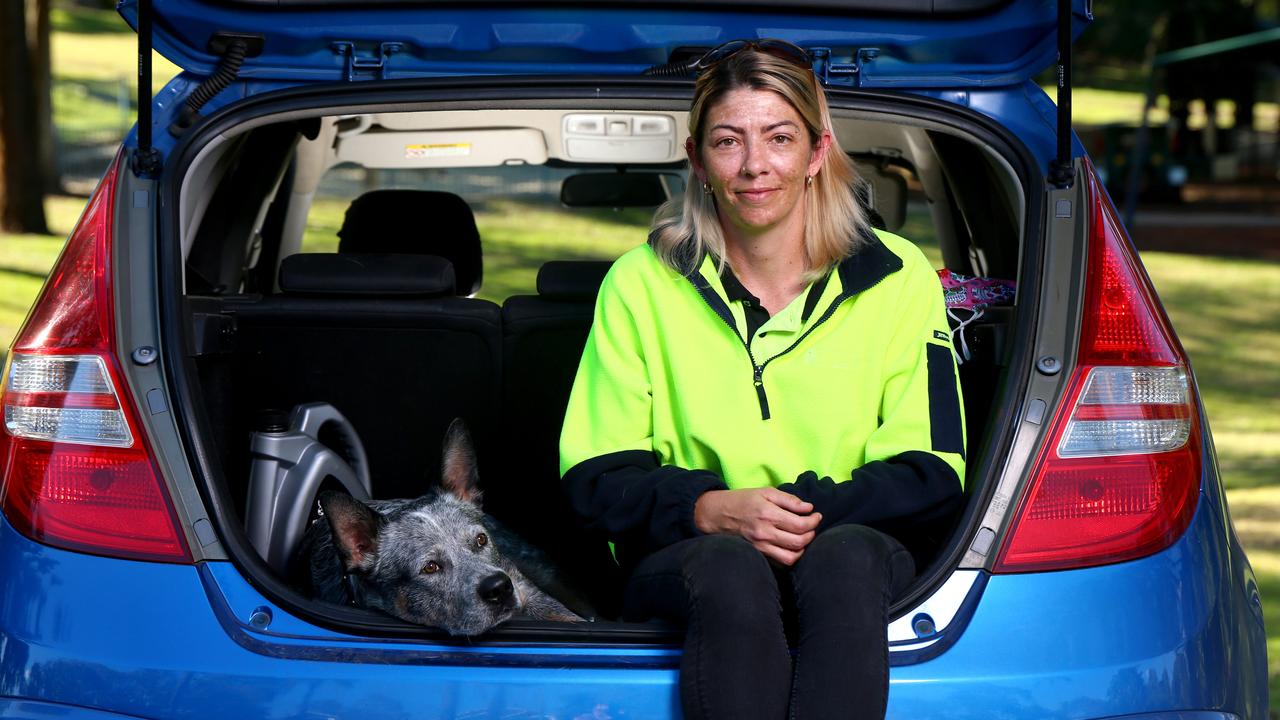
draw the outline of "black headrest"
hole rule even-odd
[[[539,296],[555,300],[585,300],[594,301],[604,278],[612,264],[612,261],[550,261],[543,264],[538,271],[536,283]]]
[[[453,193],[415,190],[375,190],[360,196],[348,207],[342,227],[339,231],[339,253],[418,254],[437,255],[452,262],[457,282],[457,294],[469,295],[479,290],[482,280],[482,256],[481,243],[472,210],[463,199]]]
[[[435,297],[452,296],[455,292],[455,279],[453,267],[447,259],[432,255],[300,253],[286,257],[279,268],[279,283],[282,291],[291,294],[338,296],[358,296]]]

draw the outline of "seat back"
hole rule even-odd
[[[279,271],[282,294],[227,305],[236,318],[238,348],[233,392],[250,396],[259,410],[287,410],[303,403],[326,402],[338,409],[359,432],[367,451],[374,498],[417,497],[439,478],[441,439],[455,416],[468,422],[480,458],[489,454],[497,426],[501,365],[501,320],[499,307],[491,302],[454,296],[453,267],[443,258],[426,255],[413,256],[302,254],[287,258]]]
[[[538,274],[538,295],[508,297],[503,306],[503,419],[504,455],[508,460],[499,484],[486,487],[486,507],[549,553],[579,587],[592,589],[592,601],[605,616],[616,613],[622,578],[603,538],[593,537],[580,530],[559,487],[558,440],[574,379],[591,326],[597,290],[611,263],[607,261],[555,261],[544,264]]]

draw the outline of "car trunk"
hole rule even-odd
[[[315,601],[277,564],[268,563],[248,535],[255,433],[280,429],[291,410],[302,403],[328,403],[344,414],[364,442],[374,498],[417,497],[435,476],[444,429],[455,416],[466,419],[475,438],[486,510],[549,552],[598,610],[599,621],[588,625],[516,621],[490,634],[496,640],[667,642],[673,637],[664,626],[616,622],[620,579],[604,542],[578,532],[559,494],[556,438],[579,354],[589,326],[593,292],[560,294],[540,286],[509,297],[415,297],[374,292],[355,296],[279,281],[278,262],[303,248],[299,224],[313,202],[323,168],[352,158],[359,139],[413,148],[414,162],[462,173],[465,161],[424,158],[420,147],[457,146],[471,141],[439,133],[462,133],[492,139],[491,131],[526,130],[544,135],[549,158],[530,157],[520,140],[502,139],[512,156],[484,161],[485,173],[539,163],[558,170],[674,169],[679,159],[690,85],[682,80],[481,79],[429,80],[270,94],[218,114],[182,141],[171,160],[173,196],[163,201],[161,265],[169,275],[162,313],[178,342],[169,343],[170,373],[183,431],[229,559],[274,601],[313,621],[356,633],[422,635],[425,631],[381,615]],[[898,646],[912,648],[934,631],[911,624],[917,608],[959,577],[971,588],[978,573],[960,566],[1008,453],[1016,398],[1027,380],[1008,368],[1026,367],[1041,229],[1043,180],[1022,143],[973,111],[931,99],[850,91],[830,93],[837,135],[865,175],[883,184],[875,194],[884,220],[906,236],[931,234],[938,269],[1017,282],[1017,302],[990,308],[959,331],[968,432],[965,513],[906,538],[917,554],[919,578],[893,606]],[[668,152],[625,163],[567,158],[568,116],[621,117],[669,116],[678,137]],[[565,257],[599,258],[610,253],[586,247],[563,253],[532,246],[515,259],[531,268]],[[363,150],[369,168],[406,167],[373,148]],[[516,260],[485,256],[490,269]],[[340,437],[319,438],[341,450]]]

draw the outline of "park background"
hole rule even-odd
[[[1210,420],[1233,519],[1259,579],[1267,622],[1273,718],[1280,718],[1280,400],[1280,114],[1280,0],[1133,0],[1096,5],[1096,20],[1075,47],[1073,125],[1100,169],[1118,206],[1124,207],[1134,180],[1136,207],[1129,229],[1192,363]],[[0,0],[0,75],[11,75],[17,46],[24,45],[29,63],[20,98],[34,98],[36,121],[51,129],[31,148],[40,163],[33,182],[5,167],[0,176],[0,359],[7,350],[94,186],[136,117],[136,38],[106,0]],[[567,234],[556,207],[483,206],[476,216],[487,247],[554,243],[567,236],[613,255],[643,239],[647,218],[635,213],[580,226]],[[318,202],[307,233],[317,247],[333,241],[346,202]],[[498,268],[484,294],[498,299],[533,272],[532,267]],[[1146,92],[1153,91],[1142,163],[1132,172]],[[152,86],[158,91],[179,69],[156,55]],[[928,232],[924,222],[905,229],[913,239]],[[12,77],[5,77],[5,98],[15,98]],[[0,101],[0,116],[11,129],[11,116]]]

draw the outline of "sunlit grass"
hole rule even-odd
[[[101,10],[76,6],[54,7],[51,13],[52,34],[51,47],[53,74],[52,100],[55,125],[62,136],[72,138],[91,138],[111,145],[123,138],[135,121],[137,97],[137,37],[120,16],[111,10]],[[152,52],[152,92],[161,88],[181,70],[157,53]]]
[[[72,76],[61,76],[53,86],[52,97],[56,124],[61,134],[74,136],[115,137],[115,141],[109,140],[105,141],[112,144],[125,135],[135,121],[136,101],[132,85],[122,80],[118,82]]]
[[[1280,413],[1275,412],[1280,395],[1280,336],[1280,263],[1150,252],[1142,256],[1179,336],[1190,356],[1220,455],[1220,468],[1228,488],[1242,488],[1273,484],[1280,480]]]
[[[1280,398],[1280,363],[1274,361],[1280,351],[1280,263],[1150,252],[1142,256],[1175,329],[1189,354],[1210,423],[1233,520],[1258,579],[1268,635],[1269,680],[1273,717],[1280,706],[1280,414],[1275,411]]]
[[[1144,98],[1143,93],[1089,88],[1072,88],[1072,124],[1077,127],[1113,124],[1122,124],[1136,126],[1140,123]],[[1275,128],[1280,117],[1280,105],[1273,102],[1260,102],[1254,106],[1254,128]],[[1228,100],[1220,100],[1214,107],[1218,128],[1234,127],[1235,104]],[[1205,104],[1198,100],[1189,104],[1188,126],[1193,129],[1201,129],[1206,126],[1208,117]],[[1168,122],[1168,96],[1159,95],[1148,120],[1153,126]],[[1054,98],[1055,89],[1047,86],[1044,91]]]
[[[65,196],[49,196],[44,202],[51,235],[20,235],[0,233],[0,358],[6,353],[44,281],[46,275],[59,254],[85,203],[85,199]]]
[[[122,80],[133,86],[137,76],[137,38],[131,31],[126,34],[83,34],[54,31],[52,38],[51,50],[56,75],[62,77],[113,81]],[[181,70],[153,50],[152,80],[153,88],[157,90]],[[127,28],[122,19],[118,21],[121,26]]]
[[[1244,545],[1259,585],[1268,637],[1269,685],[1272,702],[1272,716],[1276,717],[1280,696],[1280,486],[1269,486],[1228,491],[1228,501],[1234,526]]]

